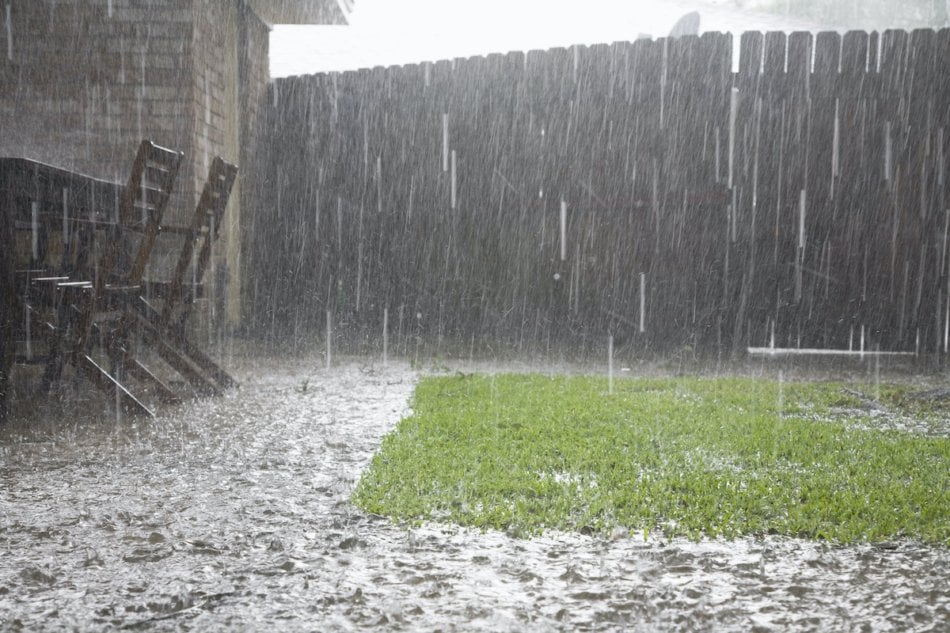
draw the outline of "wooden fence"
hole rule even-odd
[[[742,34],[737,70],[733,73],[733,38],[729,33],[539,51],[278,80],[272,83],[264,137],[270,139],[260,207],[251,232],[248,291],[256,329],[285,337],[323,328],[328,310],[340,324],[375,330],[387,307],[392,329],[418,336],[538,345],[568,344],[614,336],[619,343],[663,352],[681,349],[732,350],[754,345],[947,351],[949,315],[947,166],[950,108],[950,31]]]

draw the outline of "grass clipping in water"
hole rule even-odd
[[[950,439],[868,428],[853,396],[839,384],[789,383],[733,378],[703,379],[628,379],[615,381],[614,394],[607,395],[607,380],[595,377],[522,375],[460,376],[423,378],[414,394],[413,411],[386,439],[356,489],[354,500],[363,510],[405,521],[438,520],[529,535],[549,528],[606,534],[626,530],[645,535],[658,529],[668,536],[707,537],[773,534],[826,539],[844,543],[909,538],[950,545]]]

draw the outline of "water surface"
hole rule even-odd
[[[108,410],[86,411],[78,418],[59,411],[28,427],[19,423],[0,430],[0,630],[98,630],[112,628],[162,630],[590,630],[945,630],[950,624],[950,556],[947,549],[905,542],[847,547],[783,538],[693,542],[616,534],[614,539],[555,533],[531,539],[436,524],[407,528],[357,510],[348,498],[382,438],[406,412],[418,373],[405,364],[351,361],[327,371],[322,358],[242,361],[235,370],[244,386],[222,398],[198,401],[163,413],[156,421],[117,420]]]

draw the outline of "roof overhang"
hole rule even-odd
[[[344,25],[348,23],[347,18],[354,4],[354,0],[249,0],[248,3],[257,15],[270,24],[277,24]]]

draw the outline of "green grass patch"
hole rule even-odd
[[[639,534],[659,530],[668,536],[709,537],[772,534],[825,539],[846,543],[911,538],[950,546],[950,441],[945,437],[926,437],[894,430],[874,430],[842,419],[839,411],[854,408],[859,422],[861,401],[842,385],[822,383],[784,383],[736,378],[616,379],[614,393],[608,396],[606,379],[595,377],[522,375],[458,376],[421,379],[412,401],[413,412],[387,437],[355,491],[354,500],[363,510],[410,522],[433,519],[530,535],[549,529],[607,532],[621,526]],[[898,389],[885,392],[898,400]]]

